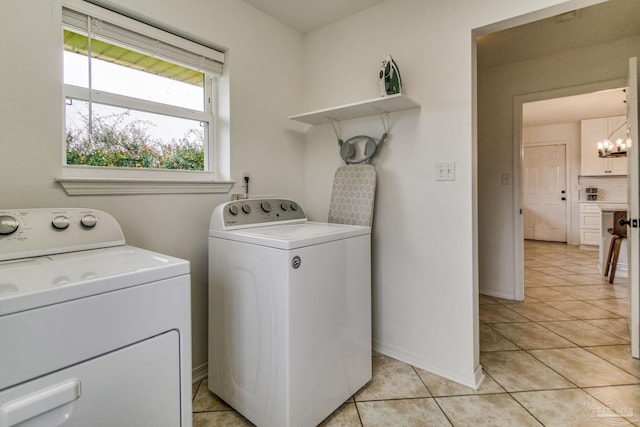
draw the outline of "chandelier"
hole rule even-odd
[[[621,139],[617,139],[613,144],[608,138],[597,143],[599,157],[623,157],[627,155],[626,149],[627,143]]]
[[[611,139],[612,135],[616,133],[620,129],[627,124],[626,120],[625,122],[614,130],[608,137],[601,141],[597,142],[598,153],[599,157],[603,158],[608,157],[626,157],[627,153],[627,147],[631,147],[631,141],[628,135],[626,140],[619,138],[612,142]]]

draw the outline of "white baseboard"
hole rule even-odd
[[[207,377],[208,375],[208,363],[205,363],[192,369],[192,383],[194,383],[203,379]]]
[[[475,372],[475,382],[476,386],[475,388],[477,391],[485,379],[486,377],[483,372],[482,365],[479,365]]]
[[[403,350],[391,347],[383,344],[373,339],[373,349],[380,353],[429,372],[470,388],[477,390],[484,379],[484,376],[481,365],[474,372],[469,375],[463,375],[439,368],[431,365],[422,359]]]
[[[599,246],[597,245],[584,244],[580,244],[579,247],[580,250],[599,251]]]
[[[625,263],[618,263],[616,270],[615,277],[626,278],[628,278],[628,265]]]
[[[480,295],[483,295],[503,299],[516,301],[515,296],[513,292],[504,292],[503,290],[499,289],[493,289],[489,288],[491,289],[481,289],[479,292]]]
[[[615,277],[624,278],[628,278],[628,264],[626,263],[618,263],[616,267],[616,270]],[[605,278],[609,276],[604,276],[604,273],[603,268],[605,267],[599,266],[599,271],[601,275]]]

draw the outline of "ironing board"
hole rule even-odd
[[[374,168],[371,164],[353,164],[339,167],[336,171],[334,178],[328,218],[329,223],[367,226],[371,226],[373,221],[376,181],[376,172]]]

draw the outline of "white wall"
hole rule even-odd
[[[567,225],[567,244],[579,245],[579,200],[578,178],[580,171],[580,156],[581,152],[580,141],[580,122],[567,123],[527,127],[522,130],[522,142],[523,146],[549,143],[566,142],[566,156],[570,178],[566,185],[568,201],[567,206],[570,217],[570,221]]]
[[[84,206],[104,210],[113,214],[122,225],[128,243],[187,259],[191,262],[192,278],[193,367],[197,368],[207,361],[207,239],[209,216],[216,205],[229,199],[229,195],[147,195],[133,196],[69,197],[54,181],[61,171],[63,124],[60,0],[25,0],[4,2],[0,22],[0,130],[0,208],[64,206]],[[304,144],[300,135],[289,131],[287,116],[300,108],[302,81],[301,56],[303,39],[301,35],[239,1],[233,0],[184,0],[180,2],[158,2],[154,0],[112,0],[111,4],[228,49],[225,77],[229,81],[231,93],[231,179],[239,180],[240,168],[251,171],[253,194],[273,194],[303,200],[304,160]],[[241,192],[237,185],[232,191]]]
[[[390,138],[377,158],[378,184],[373,245],[373,315],[374,347],[382,352],[468,385],[474,385],[478,382],[476,245],[475,236],[475,166],[473,132],[473,68],[472,29],[561,2],[557,1],[497,0],[478,2],[463,1],[390,0],[343,21],[306,35],[304,44],[305,110],[313,110],[371,98],[378,96],[377,72],[382,58],[391,53],[400,68],[406,94],[421,103],[421,108],[392,114]],[[319,125],[308,130],[306,148],[306,197],[308,210],[315,220],[326,220],[333,173],[340,163],[335,136],[330,125]],[[341,122],[343,138],[363,133],[379,139],[383,128],[378,116]],[[456,181],[435,182],[435,162],[455,161]]]
[[[515,98],[527,95],[596,84],[616,80],[624,81],[627,73],[629,56],[640,56],[640,36],[620,40],[490,68],[478,70],[478,199],[480,287],[480,293],[508,298],[515,298],[515,256],[514,227],[523,219],[514,215],[514,194],[512,186],[501,186],[500,172],[515,172],[513,157],[515,128],[513,107]],[[565,92],[564,96],[576,94]]]

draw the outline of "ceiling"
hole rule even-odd
[[[621,89],[616,89],[560,98],[546,100],[527,103],[523,105],[523,126],[527,127],[563,123],[576,122],[583,119],[603,117],[622,115],[626,115],[626,103],[625,105],[626,93]]]
[[[489,69],[507,64],[579,49],[584,47],[630,37],[640,33],[640,0],[611,0],[592,6],[500,31],[477,37],[477,48],[478,68]],[[617,89],[529,103],[523,106],[523,126],[527,127],[563,123],[576,122],[582,119],[626,115],[625,94],[623,90]]]
[[[243,0],[247,3],[279,21],[303,33],[307,33],[345,18],[377,4],[384,2],[386,0]]]
[[[478,51],[478,68],[488,68],[578,49],[591,45],[608,42],[640,34],[640,0],[611,0],[593,6],[479,37],[477,41]],[[625,92],[619,89],[528,103],[523,106],[523,127],[573,122],[588,118],[626,115]]]
[[[638,33],[640,28],[640,3],[636,0],[610,0],[596,5],[506,30],[481,36],[478,40],[478,51],[484,55],[482,66],[520,60],[625,37]],[[277,20],[303,33],[307,33],[340,20],[383,2],[387,0],[244,0],[245,2]]]
[[[477,37],[478,68],[486,68],[577,49],[584,47],[630,37],[640,33],[640,0],[611,0],[556,16]]]

